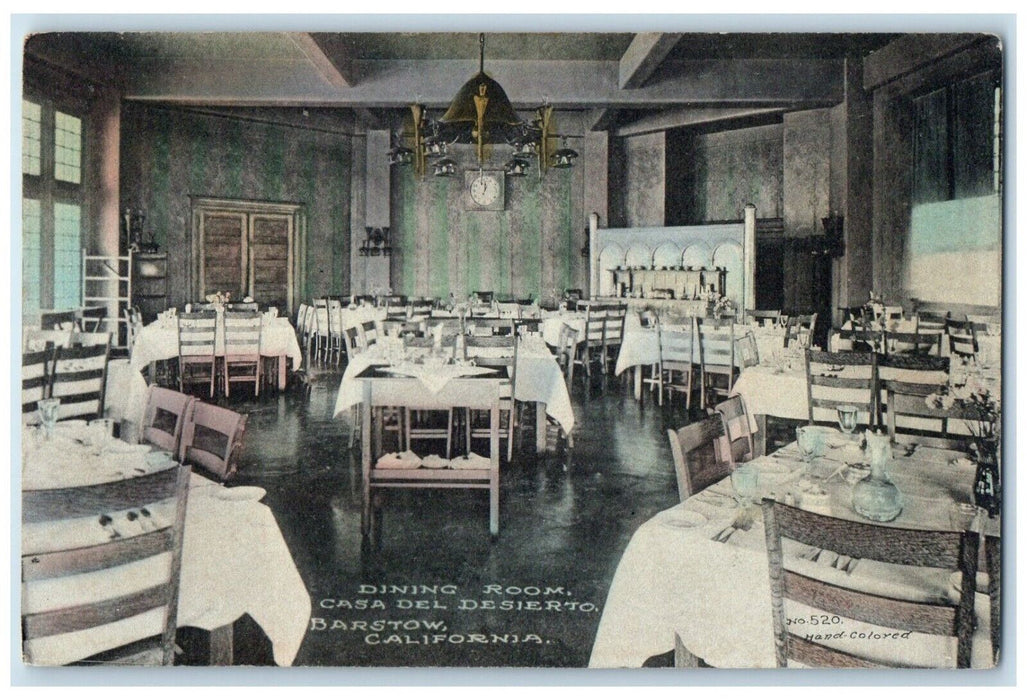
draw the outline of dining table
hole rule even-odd
[[[609,590],[588,665],[595,668],[640,667],[649,658],[675,648],[676,638],[692,653],[717,668],[767,668],[776,666],[768,560],[761,510],[756,506],[748,506],[753,517],[748,527],[733,528],[741,505],[728,477],[652,517],[635,532],[621,558]],[[842,519],[869,523],[852,509],[852,486],[862,473],[852,467],[864,458],[853,437],[825,427],[825,455],[806,464],[794,443],[749,462],[758,472],[758,499],[771,498]],[[887,526],[951,531],[950,506],[954,503],[971,503],[975,467],[962,453],[916,445],[913,450],[897,450],[889,468],[890,477],[901,492],[905,503],[899,516]],[[783,552],[786,569],[851,588],[884,595],[908,595],[920,600],[958,601],[959,580],[948,571],[919,569],[845,557],[785,540]],[[895,640],[888,630],[843,617],[830,617],[788,601],[786,605],[787,626],[796,635],[826,633],[839,640],[824,643],[882,660],[928,666],[950,666],[955,660],[955,639],[911,633]],[[978,668],[991,667],[989,599],[979,573],[974,608],[976,619],[972,664]],[[974,525],[988,534],[998,534],[999,521],[979,515]]]
[[[804,421],[809,421],[808,385],[805,367],[805,350],[801,348],[789,348],[781,351],[770,359],[761,359],[760,364],[743,369],[732,386],[730,394],[742,396],[750,419],[750,425],[755,434],[754,448],[757,455],[766,452],[767,417]],[[914,382],[934,381],[940,385],[949,383],[951,376],[974,376],[995,395],[1000,395],[1001,373],[998,367],[956,367],[951,373],[937,372],[925,373],[919,370],[879,369],[883,379]],[[954,420],[949,427],[955,432],[966,432],[960,422]],[[835,374],[839,376],[856,371],[851,368],[838,368]]]
[[[141,372],[157,361],[173,359],[179,356],[178,322],[176,316],[164,316],[143,327],[136,336],[131,350],[130,361],[131,367]],[[263,314],[261,320],[260,355],[264,357],[277,357],[277,385],[280,390],[285,389],[287,380],[287,365],[285,360],[289,357],[293,369],[299,369],[303,362],[303,352],[297,339],[295,330],[288,318]],[[224,356],[225,350],[223,324],[219,322],[215,340],[215,356]]]
[[[232,624],[247,613],[259,624],[271,642],[275,663],[282,666],[292,665],[306,632],[312,610],[310,597],[271,510],[260,501],[264,490],[253,486],[227,487],[193,472],[190,477],[183,541],[177,627],[194,627],[210,632],[210,657],[213,664],[231,664]],[[22,487],[23,491],[103,483],[164,468],[168,461],[152,460],[153,450],[146,444],[130,444],[111,437],[82,421],[57,422],[54,436],[47,440],[40,429],[28,427],[22,433]],[[105,650],[109,636],[125,632],[104,627],[35,640],[31,653],[32,664],[59,665]],[[77,520],[58,523],[24,524],[21,529],[23,551],[37,551],[37,542],[67,535],[78,542],[101,541],[109,535],[98,522]],[[126,533],[143,527],[142,519],[130,519],[127,513],[114,513],[109,527]],[[46,590],[46,595],[80,595],[79,576]],[[31,605],[32,588],[23,591],[23,604]],[[116,624],[128,626],[139,623],[130,618]],[[155,520],[166,515],[156,511],[151,515]],[[60,585],[69,587],[66,594],[59,592]]]
[[[536,404],[536,449],[539,453],[546,451],[546,415],[552,417],[560,426],[566,435],[570,436],[575,425],[575,418],[565,377],[556,359],[538,336],[527,336],[530,340],[520,339],[517,353],[516,366],[515,400],[523,402],[532,402]],[[371,365],[389,365],[409,359],[416,359],[429,353],[429,348],[415,348],[401,349],[398,356],[395,350],[390,348],[388,342],[378,342],[351,357],[341,380],[333,415],[338,418],[355,406],[359,406],[363,399],[363,387],[358,376]]]

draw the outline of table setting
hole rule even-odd
[[[637,531],[622,558],[609,592],[590,660],[590,667],[634,667],[672,647],[676,633],[690,651],[716,667],[775,667],[767,555],[759,500],[770,498],[811,511],[859,522],[884,522],[899,527],[945,530],[981,529],[990,534],[998,533],[998,521],[987,517],[973,503],[974,464],[963,453],[916,445],[892,446],[885,436],[818,426],[803,426],[794,441],[777,452],[739,465],[730,476],[652,518]],[[958,581],[944,571],[915,570],[874,561],[854,559],[785,540],[786,569],[884,596],[910,595],[923,600],[958,600]],[[831,621],[830,631],[843,633],[837,647],[915,664],[935,665],[955,658],[955,640],[915,634],[898,639],[885,638],[881,628],[842,618]],[[883,477],[897,491],[898,509],[869,509],[859,496],[860,486]],[[980,624],[974,639],[974,666],[991,665],[987,624]],[[816,625],[814,612],[789,602],[789,625]],[[988,620],[987,586],[978,586],[974,609],[979,621]]]
[[[179,627],[191,626],[212,631],[228,627],[247,612],[264,629],[272,643],[275,661],[280,665],[291,665],[305,634],[311,609],[310,599],[272,512],[259,501],[266,495],[264,489],[254,486],[224,486],[193,472],[190,476],[183,545],[178,620]],[[22,428],[22,489],[26,491],[101,484],[157,472],[176,465],[172,454],[144,444],[129,444],[111,436],[112,421],[104,419],[89,422],[78,420],[54,422],[45,407],[39,425]],[[55,540],[75,547],[159,528],[173,516],[173,502],[112,513],[98,513],[96,518],[22,525],[22,551],[32,551],[42,537],[51,545]],[[104,649],[104,640],[77,633],[40,639],[33,649],[33,663],[60,664],[84,656],[83,651]],[[34,595],[81,597],[87,591],[72,580],[68,590],[39,589]],[[56,585],[69,587],[69,579],[63,579]]]

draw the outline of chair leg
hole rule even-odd
[[[448,409],[447,422],[446,451],[446,458],[451,460],[452,450],[452,442],[453,426],[454,422],[453,417],[454,413],[452,408]]]

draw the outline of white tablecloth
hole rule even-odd
[[[676,632],[688,649],[717,668],[775,667],[768,566],[763,527],[759,521],[748,531],[739,531],[723,544],[710,539],[731,523],[736,512],[728,479],[685,501],[653,517],[636,531],[619,564],[607,598],[590,659],[589,667],[639,667],[649,657],[673,649]],[[974,469],[949,465],[948,458],[954,452],[900,459],[891,476],[906,496],[906,506],[894,526],[948,529],[947,504],[954,498],[968,502]],[[861,560],[850,573],[798,557],[798,546],[785,542],[786,568],[828,580],[847,581],[847,585],[880,592],[914,591],[925,600],[955,597],[946,571],[936,575]],[[885,642],[853,641],[861,653],[875,653],[927,664],[945,665],[954,659],[955,641],[913,634],[910,639]],[[792,489],[802,464],[764,456],[754,462],[761,470],[761,492],[780,495]],[[988,599],[979,593],[975,610],[981,623],[974,637],[974,667],[990,667],[990,644],[987,637]],[[836,477],[830,484],[832,512],[838,517],[859,518],[851,509],[851,486]],[[850,633],[877,629],[848,619],[826,631]],[[691,528],[681,522],[697,512],[707,521]],[[799,620],[809,612],[788,604],[788,616]]]
[[[167,322],[158,320],[144,327],[137,336],[131,354],[131,366],[138,371],[144,370],[150,362],[178,358],[178,338],[177,321],[173,319]],[[295,330],[288,319],[280,317],[263,323],[261,331],[260,354],[267,357],[286,356],[291,357],[293,369],[298,369],[302,365],[303,353],[297,340]],[[219,331],[216,337],[216,353],[221,356],[224,352],[224,335]]]
[[[209,630],[228,625],[247,613],[262,627],[272,643],[275,662],[282,666],[292,664],[309,624],[311,601],[270,508],[256,501],[223,500],[231,490],[195,474],[191,478],[184,537],[177,626],[193,626]],[[69,484],[68,477],[73,475],[77,483],[101,483],[135,468],[148,469],[144,452],[113,453],[90,456],[86,448],[73,440],[77,433],[61,430],[53,443],[38,443],[28,430],[23,438],[23,484],[37,488]],[[46,638],[33,649],[33,662],[39,664],[58,664],[103,650],[103,641],[92,631]],[[41,534],[27,525],[21,532],[26,546]],[[137,527],[113,513],[115,528]],[[59,472],[70,458],[75,462],[75,474]],[[100,538],[108,536],[94,525]],[[132,618],[117,624],[133,625]]]
[[[569,436],[574,426],[575,420],[565,379],[559,365],[551,354],[532,349],[518,351],[516,399],[523,402],[545,402],[546,413],[557,421]],[[342,378],[334,411],[336,418],[348,409],[361,403],[363,394],[363,388],[357,376],[372,364],[387,364],[381,346],[374,345],[366,351],[351,358]]]
[[[132,367],[128,359],[109,360],[105,400],[105,416],[118,421],[129,421],[141,426],[145,407],[147,384],[139,369]]]
[[[544,312],[540,328],[541,334],[546,344],[552,347],[558,347],[561,329],[564,323],[578,331],[578,340],[582,343],[585,339],[585,327],[586,315],[583,313],[564,311]]]

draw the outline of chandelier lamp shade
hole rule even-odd
[[[549,168],[570,168],[579,154],[566,146],[567,135],[554,134],[553,108],[546,102],[536,110],[535,118],[528,123],[520,118],[502,86],[484,71],[485,34],[479,34],[479,70],[472,78],[464,83],[453,98],[444,114],[436,120],[429,118],[426,107],[417,103],[410,105],[412,125],[394,139],[392,148],[388,153],[390,165],[413,165],[417,175],[422,176],[430,170],[434,176],[447,177],[456,174],[458,165],[448,147],[456,143],[473,145],[479,170],[491,158],[491,145],[498,144],[510,147],[513,151],[503,170],[512,177],[524,177],[533,159],[537,162],[540,179]],[[557,139],[563,140],[561,148],[555,149]]]

